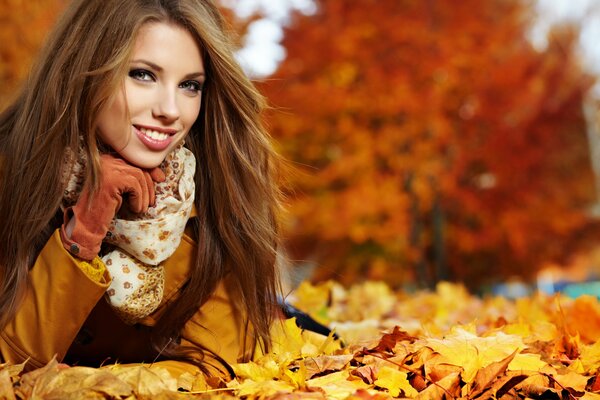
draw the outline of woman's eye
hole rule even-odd
[[[202,85],[199,81],[189,80],[191,81],[186,81],[180,84],[180,88],[184,89],[187,91],[194,93],[198,93],[202,91]]]
[[[151,72],[148,71],[143,69],[134,69],[129,72],[129,77],[141,81],[153,81],[154,77]]]

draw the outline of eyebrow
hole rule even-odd
[[[153,62],[142,59],[135,59],[137,60],[132,60],[131,63],[142,63],[147,65],[158,72],[162,72],[163,68]],[[205,77],[205,73],[203,71],[199,71],[197,72],[193,72],[185,75],[184,79],[189,79],[196,78]]]

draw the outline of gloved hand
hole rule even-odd
[[[132,213],[142,213],[155,204],[154,182],[162,182],[166,179],[163,171],[157,167],[150,170],[143,170],[129,164],[125,161],[105,153],[100,159],[101,171],[101,179],[99,190],[92,196],[88,186],[84,188],[75,206],[65,209],[64,221],[60,231],[63,245],[68,251],[80,258],[89,261],[98,255],[103,240],[108,231],[109,225],[122,205],[124,194],[128,194],[127,203]]]

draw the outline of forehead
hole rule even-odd
[[[140,29],[134,43],[132,57],[133,62],[140,59],[152,62],[164,69],[167,68],[185,71],[185,73],[203,71],[203,62],[200,49],[198,44],[190,32],[178,25],[170,23],[160,22],[150,22],[143,25]]]

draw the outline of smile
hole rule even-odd
[[[139,126],[134,125],[133,127],[136,134],[141,142],[149,149],[155,151],[161,151],[166,149],[170,145],[173,140],[177,130],[173,129],[161,129],[161,131],[155,129]]]
[[[142,133],[150,138],[160,141],[165,140],[170,136],[168,134],[140,127],[139,129]]]

